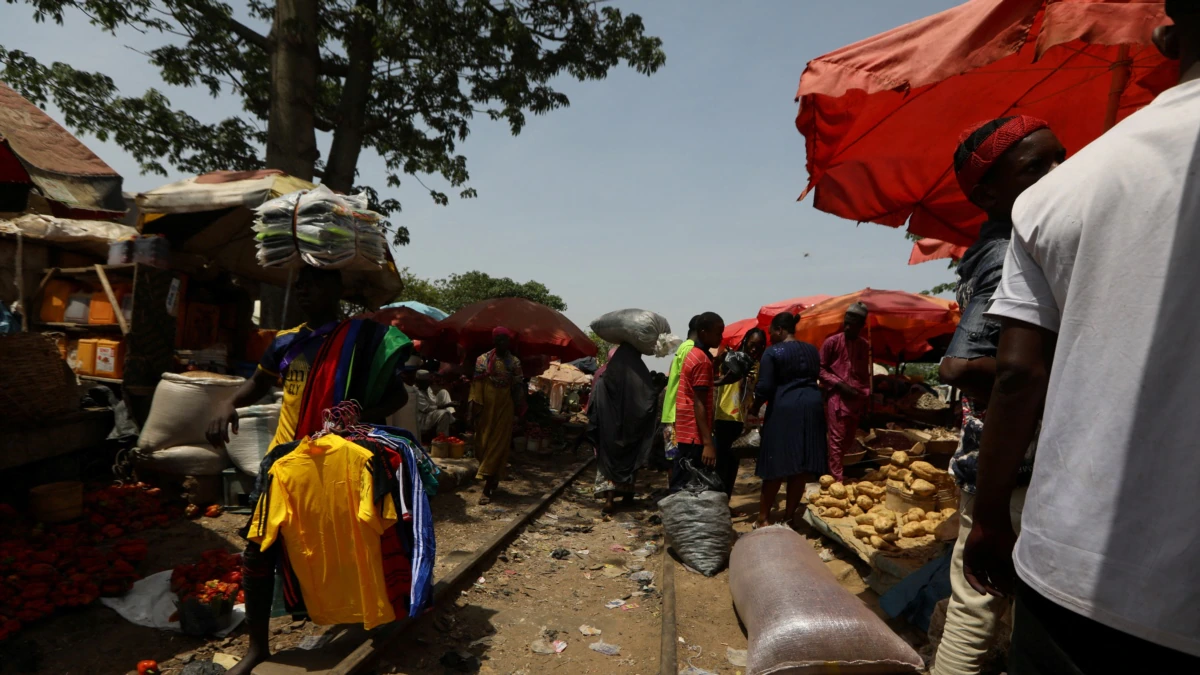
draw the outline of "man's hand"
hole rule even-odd
[[[834,387],[837,392],[843,396],[852,399],[857,399],[861,397],[860,392],[844,382],[837,382]]]
[[[235,408],[231,405],[227,405],[224,410],[211,420],[206,435],[209,444],[218,448],[225,448],[230,439],[230,428],[235,436],[239,429],[239,418]]]
[[[715,447],[711,441],[704,444],[701,460],[704,465],[711,468],[715,467],[717,462],[717,455]]]
[[[985,521],[976,520],[965,544],[963,556],[964,575],[971,586],[976,592],[1003,598],[1011,593],[1015,576],[1013,553],[1017,537],[1010,523],[1005,524],[1002,520],[992,525]]]

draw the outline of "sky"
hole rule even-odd
[[[364,151],[359,180],[403,200],[404,211],[392,220],[409,228],[412,244],[394,250],[397,264],[430,279],[475,269],[521,281],[536,279],[564,298],[569,317],[583,328],[601,313],[630,306],[665,315],[680,335],[693,314],[714,310],[728,322],[754,316],[761,305],[797,296],[847,293],[867,287],[918,292],[953,278],[944,261],[907,266],[911,244],[900,230],[843,220],[796,201],[806,182],[804,141],[794,126],[798,80],[809,59],[959,3],[952,0],[763,0],[751,3],[710,0],[619,0],[611,4],[642,16],[648,33],[663,38],[667,64],[650,78],[619,66],[604,81],[557,83],[572,101],[569,108],[529,117],[525,130],[514,138],[506,125],[477,117],[461,150],[479,197],[436,206],[410,177],[400,189],[388,193],[381,159]],[[155,71],[137,51],[161,38],[133,33],[110,36],[87,24],[82,15],[68,15],[65,26],[35,23],[26,4],[4,6],[0,46],[111,75],[127,96],[158,87],[178,106],[208,122],[240,111],[237,98],[212,99],[205,91],[164,87]],[[141,176],[136,162],[117,145],[80,137],[124,177],[126,192],[147,190],[187,176]]]

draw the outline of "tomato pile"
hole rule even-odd
[[[200,563],[178,565],[174,568],[171,578],[171,590],[176,593],[181,603],[193,598],[203,605],[208,605],[213,608],[215,614],[220,614],[227,607],[244,602],[244,593],[241,589],[242,575],[241,568],[243,563],[239,554],[231,554],[222,549],[211,549],[202,553]]]
[[[52,525],[36,523],[20,518],[11,506],[0,504],[0,642],[19,631],[23,625],[52,614],[56,609],[90,604],[99,597],[124,594],[140,576],[135,567],[147,557],[147,543],[140,539],[119,539],[127,533],[169,524],[171,517],[164,509],[159,489],[139,483],[135,485],[112,486],[85,493],[83,519],[72,523]]]
[[[452,445],[462,445],[466,442],[456,437],[452,436],[439,435],[433,439],[433,443],[444,443]]]

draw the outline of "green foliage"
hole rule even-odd
[[[461,274],[453,274],[446,278],[432,281],[418,277],[406,268],[400,272],[405,288],[396,301],[416,300],[451,313],[473,303],[493,298],[518,297],[527,299],[563,312],[567,306],[561,297],[551,293],[545,285],[533,280],[521,283],[507,277],[497,278],[480,271],[472,271]]]
[[[130,97],[121,93],[107,74],[80,70],[63,63],[41,64],[25,52],[0,48],[0,78],[39,106],[54,101],[71,129],[117,143],[136,159],[144,172],[166,174],[171,168],[194,174],[220,169],[262,169],[268,136],[280,143],[268,121],[272,96],[312,103],[312,129],[329,132],[332,142],[324,160],[312,156],[313,173],[337,189],[354,188],[360,149],[371,148],[385,161],[388,188],[399,188],[403,176],[413,176],[437,204],[449,203],[445,192],[424,186],[421,176],[438,176],[463,198],[473,197],[465,157],[457,152],[476,113],[507,123],[514,135],[523,130],[527,113],[541,114],[570,105],[568,97],[551,85],[558,76],[597,81],[622,62],[649,76],[666,62],[660,38],[646,35],[641,17],[589,0],[436,0],[428,2],[381,2],[377,0],[249,0],[249,24],[235,19],[232,6],[220,0],[5,0],[31,5],[34,20],[62,22],[83,15],[100,31],[134,30],[148,43],[169,42],[144,53],[166,85],[204,88],[214,97],[239,98],[238,114],[209,123],[175,107],[157,88]],[[272,24],[278,6],[292,11],[314,7],[320,25],[316,35],[317,90],[281,93],[271,75],[271,61],[284,37],[262,30]],[[374,206],[386,214],[400,211],[400,202],[372,193]],[[396,228],[394,242],[408,243],[407,228]]]
[[[610,350],[614,345],[598,336],[595,332],[589,331],[588,335],[597,347],[598,352],[595,358],[600,365],[606,365],[608,358],[608,354]]]

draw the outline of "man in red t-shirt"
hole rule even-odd
[[[713,360],[708,350],[719,345],[724,331],[724,322],[720,316],[710,311],[697,316],[695,346],[685,357],[682,366],[676,404],[675,435],[678,446],[678,454],[672,467],[670,479],[670,492],[677,492],[687,484],[689,476],[682,468],[682,459],[689,458],[693,465],[715,468],[717,455],[712,432],[714,407],[713,402],[714,375],[713,370]]]

